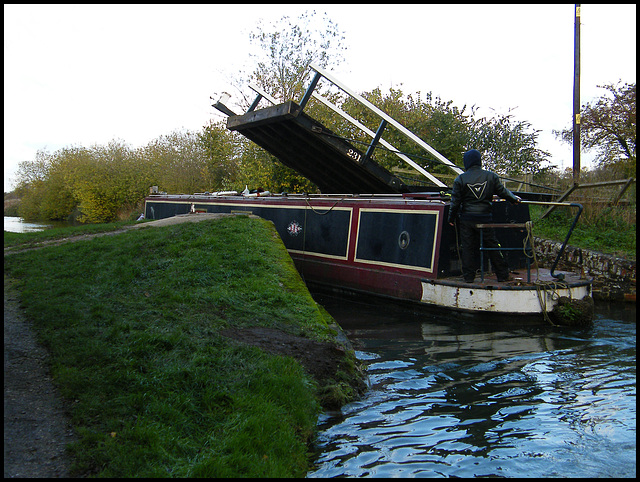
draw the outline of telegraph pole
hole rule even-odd
[[[575,186],[579,183],[580,171],[580,11],[581,9],[580,4],[575,4],[575,11],[574,44],[574,73],[573,96],[573,180]]]

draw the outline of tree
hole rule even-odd
[[[19,164],[16,176],[18,180],[16,190],[21,193],[21,200],[18,209],[18,215],[28,221],[44,219],[41,215],[42,201],[42,194],[45,188],[45,182],[47,177],[51,156],[46,150],[37,150],[35,161],[26,161]]]
[[[478,108],[472,107],[468,113],[466,105],[461,108],[453,105],[453,101],[445,101],[429,92],[424,96],[419,92],[405,96],[400,89],[391,88],[388,94],[383,94],[379,88],[362,95],[368,100],[425,141],[446,158],[462,167],[462,155],[467,149],[475,148],[483,152],[483,165],[503,175],[519,176],[525,173],[538,173],[547,168],[548,153],[537,148],[537,138],[539,131],[532,130],[530,123],[516,120],[512,113],[490,117],[477,117]],[[451,177],[453,172],[390,125],[383,132],[383,138],[432,173]],[[353,99],[348,99],[341,105],[343,109],[374,132],[381,119]],[[375,156],[376,161],[388,169],[398,166],[405,167],[400,159],[391,153],[385,153],[383,149],[377,149]],[[340,131],[341,135],[359,140],[365,150],[371,139],[355,133],[355,127]]]
[[[141,162],[139,152],[119,141],[113,140],[106,146],[96,145],[89,149],[81,148],[68,153],[72,161],[67,163],[64,171],[67,185],[79,203],[81,214],[79,221],[89,223],[111,222],[117,219],[120,214],[126,215],[130,211],[136,208],[138,203],[143,199],[151,183],[149,174]]]
[[[604,95],[592,102],[581,106],[580,127],[581,147],[587,150],[596,150],[596,161],[603,167],[617,168],[626,176],[634,176],[636,169],[636,84],[621,84],[620,80],[616,85],[610,84],[597,86],[607,91]],[[573,127],[560,131],[553,131],[557,137],[571,145],[573,137]]]
[[[158,185],[161,190],[173,193],[191,194],[195,192],[209,191],[215,188],[215,177],[209,170],[208,162],[209,157],[201,138],[202,134],[189,131],[175,131],[167,135],[163,135],[152,141],[142,149],[140,155],[152,176],[150,184]]]
[[[548,168],[544,163],[548,161],[549,153],[537,148],[537,138],[540,130],[532,130],[529,122],[516,120],[510,109],[509,114],[500,114],[494,117],[488,118],[483,117],[474,121],[471,129],[472,133],[467,149],[475,148],[483,153],[483,166],[487,169],[492,170],[499,174],[510,176],[521,176],[527,173],[537,174]]]
[[[39,150],[34,161],[23,162],[19,165],[18,174],[19,183],[15,191],[20,193],[21,200],[18,209],[18,214],[26,220],[67,220],[77,206],[78,202],[73,195],[66,182],[64,149],[52,154],[44,150]]]
[[[321,20],[317,20],[315,11],[302,13],[294,22],[287,15],[267,27],[261,21],[250,35],[251,42],[259,48],[259,53],[254,56],[258,64],[251,74],[241,72],[243,86],[252,82],[279,101],[300,100],[313,75],[309,65],[315,63],[322,67],[342,61],[345,48],[342,44],[344,37],[336,25],[324,14]],[[253,179],[262,181],[251,187],[260,187],[275,192],[301,189],[307,192],[314,192],[318,189],[308,180],[282,164],[262,149],[255,150],[248,139],[242,138],[239,142],[238,179],[244,179],[247,185]],[[242,94],[245,110],[255,98],[254,94],[245,95],[242,89],[238,89]]]
[[[239,154],[240,148],[238,136],[234,133],[227,130],[225,126],[220,123],[211,122],[209,125],[203,127],[203,129],[198,135],[200,141],[203,147],[206,158],[204,168],[207,181],[209,188],[213,190],[224,190],[237,189],[242,180],[238,180],[239,160]]]
[[[282,163],[255,143],[247,141],[244,145],[239,167],[237,190],[242,190],[245,185],[251,188],[260,188],[277,193],[283,192],[294,193],[315,193],[319,190],[313,183]]]
[[[220,158],[228,148],[225,139],[231,133],[218,131],[223,136],[215,142],[211,137],[207,145],[203,140],[201,134],[192,132],[174,132],[166,136],[161,136],[143,148],[134,149],[120,141],[113,140],[105,146],[95,145],[90,148],[72,146],[63,148],[52,154],[39,150],[34,161],[21,163],[18,172],[19,183],[16,190],[22,194],[18,214],[28,220],[65,220],[78,213],[80,222],[97,223],[126,218],[140,209],[140,205],[151,185],[158,185],[170,192],[187,193],[210,190],[220,181],[225,173],[219,171]],[[219,148],[217,163],[212,158],[214,146]]]
[[[344,36],[335,23],[329,19],[325,13],[321,21],[317,21],[314,12],[304,12],[293,23],[288,16],[284,16],[267,30],[260,21],[255,31],[250,34],[250,42],[258,44],[262,51],[256,68],[249,79],[281,102],[300,97],[310,82],[312,73],[309,68],[311,62],[326,68],[330,63],[337,64],[343,61],[342,52],[346,49],[342,44]]]
[[[469,138],[469,121],[464,106],[461,110],[452,105],[452,101],[446,102],[428,92],[424,98],[420,92],[405,96],[401,89],[391,87],[388,93],[384,93],[378,88],[362,94],[362,96],[425,141],[445,157],[453,161],[461,157],[463,149]],[[452,171],[394,127],[388,124],[383,133],[383,138],[397,149],[430,172],[436,174],[452,175]],[[340,107],[375,133],[382,119],[354,99],[348,98]],[[395,167],[409,168],[404,162],[394,154],[386,151],[383,147],[378,146],[373,157],[377,163],[390,170]],[[355,145],[365,151],[372,140],[350,124],[346,129],[338,129],[342,136],[354,139],[360,144]]]
[[[536,148],[538,131],[532,131],[529,123],[515,121],[511,113],[494,119],[474,119],[474,110],[467,114],[465,105],[462,109],[429,93],[422,99],[420,92],[405,97],[401,90],[391,88],[387,95],[377,89],[362,95],[416,134],[453,162],[462,165],[462,152],[473,147],[484,151],[487,166],[500,173],[515,175],[538,172],[544,169],[549,154]],[[282,101],[300,98],[310,82],[313,73],[309,67],[312,62],[324,67],[328,64],[341,61],[344,38],[334,23],[324,16],[324,27],[317,29],[310,28],[313,14],[304,13],[294,24],[286,16],[266,29],[261,22],[250,39],[263,50],[254,73],[247,75],[249,82],[256,84],[273,97]],[[242,139],[238,164],[240,177],[247,179],[261,179],[262,187],[274,191],[310,183],[290,169],[280,165],[266,151],[252,149],[250,140]],[[387,126],[383,138],[434,173],[451,174],[450,170],[391,126]],[[321,104],[312,101],[305,111],[337,134],[351,140],[365,151],[370,140],[367,136],[342,119],[325,124],[325,119],[337,117]],[[375,132],[380,122],[379,118],[352,99],[341,94],[329,93],[332,102],[340,107]],[[375,161],[389,169],[397,166],[406,167],[396,156],[379,147],[375,154]],[[254,98],[244,98],[247,107]]]

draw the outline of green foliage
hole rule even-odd
[[[34,161],[21,164],[18,175],[20,199],[18,214],[28,220],[63,220],[79,214],[82,221],[95,223],[127,218],[139,206],[151,185],[173,194],[261,188],[273,192],[318,192],[314,184],[285,166],[250,140],[226,129],[222,123],[209,123],[200,132],[178,131],[162,136],[135,150],[115,140],[105,146],[64,148],[52,154],[39,152]],[[550,171],[548,153],[537,148],[538,131],[525,121],[517,120],[513,113],[478,117],[479,108],[459,107],[432,94],[405,94],[397,87],[384,92],[377,88],[362,95],[428,143],[453,163],[462,166],[462,152],[474,147],[482,152],[485,167],[507,177],[543,176]],[[336,24],[325,16],[318,22],[314,12],[307,12],[293,20],[286,16],[268,26],[260,22],[250,34],[250,39],[257,49],[255,71],[241,73],[242,86],[251,81],[278,100],[299,100],[311,80],[310,62],[326,68],[343,60],[344,36]],[[586,147],[602,149],[601,166],[623,178],[635,175],[635,83],[620,87],[604,86],[613,96],[613,100],[602,98],[595,106],[587,105],[583,114],[583,133]],[[390,125],[386,127],[383,138],[450,186],[455,176],[450,170]],[[313,99],[306,109],[317,120],[364,151],[372,139]],[[350,98],[327,89],[321,83],[317,88],[333,102],[375,133],[381,120]],[[397,156],[378,145],[373,158],[386,169],[408,168]],[[242,94],[245,109],[254,100],[255,94]],[[419,176],[407,182],[426,180]]]
[[[151,179],[140,165],[136,152],[126,145],[116,141],[112,141],[106,146],[94,146],[89,150],[79,149],[74,158],[76,162],[65,170],[67,184],[78,202],[81,215],[78,221],[90,223],[110,222],[116,219],[119,210],[124,207],[133,207],[148,191]]]
[[[218,189],[222,190],[230,190],[243,181],[238,179],[238,155],[240,148],[240,143],[238,139],[232,132],[228,131],[222,123],[211,123],[204,127],[198,136],[205,154],[204,159],[204,164],[205,176],[211,191]]]
[[[37,151],[35,161],[21,163],[18,170],[19,185],[16,191],[21,198],[17,214],[27,220],[66,220],[77,205],[77,201],[65,182],[65,169],[67,165],[64,158],[65,150],[61,150],[59,156],[50,154],[45,151]]]
[[[22,193],[19,215],[28,220],[68,220],[76,209],[82,211],[78,221],[92,223],[109,222],[115,220],[121,210],[134,207],[144,196],[150,184],[150,178],[141,166],[136,153],[124,144],[112,140],[107,146],[94,146],[89,149],[82,147],[68,147],[51,154],[41,151],[33,163],[23,163],[20,167],[19,175],[20,179],[19,188]]]
[[[61,149],[52,154],[40,150],[33,162],[21,163],[18,175],[20,181],[16,191],[22,195],[18,212],[20,216],[28,220],[67,220],[79,210],[79,221],[89,223],[109,222],[127,217],[129,213],[139,208],[151,185],[158,185],[161,190],[177,193],[189,193],[215,190],[219,186],[229,182],[235,174],[232,161],[225,165],[225,156],[234,147],[226,142],[230,136],[219,127],[208,126],[202,133],[176,132],[158,138],[143,148],[134,149],[119,141],[112,141],[105,146],[95,145],[91,148],[71,147]]]
[[[18,209],[20,202],[19,198],[15,197],[15,193],[5,193],[4,198],[4,216],[17,217],[18,215]]]
[[[389,96],[382,96],[378,89],[363,95],[366,99],[379,107],[419,137],[424,140],[446,158],[454,162],[460,159],[465,146],[468,140],[468,117],[465,113],[465,107],[459,109],[452,105],[452,101],[445,102],[438,97],[434,97],[430,91],[423,98],[420,92],[407,95],[405,102],[402,90],[390,88]],[[401,151],[414,155],[414,160],[430,171],[437,173],[452,173],[448,168],[439,166],[439,162],[429,154],[394,128],[390,126],[388,135],[384,136],[391,144]],[[393,163],[388,164],[406,167],[400,159],[393,155]],[[391,154],[385,156],[390,159]]]
[[[164,135],[152,141],[145,147],[141,149],[139,155],[149,171],[152,182],[148,182],[147,189],[151,185],[158,185],[160,190],[172,193],[191,194],[195,192],[211,191],[220,180],[216,177],[219,173],[215,170],[219,163],[219,158],[210,158],[211,154],[219,155],[223,152],[222,145],[217,152],[215,147],[222,139],[218,130],[209,129],[201,133],[186,131],[176,131],[168,135]],[[202,139],[207,139],[206,145]],[[216,137],[212,137],[215,132]]]
[[[537,173],[544,170],[549,154],[536,148],[538,131],[530,131],[530,123],[515,120],[511,114],[494,118],[477,118],[477,109],[467,113],[467,107],[458,108],[450,101],[445,101],[429,93],[423,98],[420,92],[405,96],[400,89],[391,88],[388,94],[384,94],[378,89],[362,94],[365,98],[424,140],[446,158],[462,167],[462,153],[472,147],[482,151],[484,167],[506,175],[520,175],[526,172]],[[392,126],[387,126],[382,137],[431,172],[435,174],[451,174],[450,170]],[[380,119],[353,99],[349,98],[341,105],[342,109],[373,131],[377,130]],[[395,166],[406,167],[398,157],[380,148],[375,153],[375,160],[389,170]],[[342,136],[358,141],[364,150],[371,141],[352,126],[337,130]]]
[[[527,173],[539,173],[549,168],[544,164],[548,162],[549,153],[537,148],[537,138],[540,130],[531,130],[531,123],[524,121],[517,121],[512,113],[504,115],[498,115],[494,117],[474,120],[469,146],[477,149],[483,153],[483,166],[488,169],[500,174],[508,176],[521,176]]]
[[[262,220],[238,217],[158,228],[135,229],[122,234],[5,256],[5,273],[20,280],[21,301],[42,342],[49,350],[53,377],[64,397],[73,402],[70,406],[72,421],[79,440],[71,446],[76,475],[107,477],[303,477],[308,467],[307,451],[320,409],[316,384],[292,358],[279,357],[226,338],[219,333],[222,328],[266,326],[324,341],[333,337],[327,321],[307,291],[272,224]]]
[[[257,145],[247,140],[243,143],[244,147],[239,169],[238,181],[235,185],[235,190],[242,191],[246,185],[255,188],[262,188],[269,191],[278,193],[283,192],[296,193],[307,192],[316,193],[317,189],[314,184],[293,170],[284,165],[273,156]]]
[[[46,219],[41,213],[42,200],[45,189],[45,185],[43,181],[39,180],[34,180],[29,185],[17,208],[17,212],[18,216],[23,218],[28,221],[33,220]]]
[[[297,100],[301,98],[311,79],[312,72],[308,65],[314,63],[323,67],[340,62],[342,58],[344,36],[336,24],[325,15],[320,19],[315,18],[316,12],[304,13],[293,20],[286,15],[269,25],[264,25],[261,20],[250,34],[249,40],[257,47],[257,53],[253,55],[256,59],[256,69],[252,72],[240,72],[240,79],[235,82],[243,87],[250,83],[255,84],[279,101]],[[237,190],[242,190],[245,185],[255,188],[261,187],[272,192],[317,192],[317,186],[291,169],[283,165],[269,154],[244,137],[238,141],[238,154],[233,165],[237,172],[233,184]],[[244,96],[244,111],[253,100],[255,93]]]

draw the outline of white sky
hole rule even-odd
[[[379,86],[386,93],[391,85],[407,93],[430,92],[459,107],[477,105],[482,115],[492,116],[492,108],[504,113],[512,107],[517,120],[531,122],[532,128],[541,130],[538,147],[551,153],[553,163],[563,169],[572,165],[572,146],[558,142],[550,131],[570,126],[572,117],[574,29],[574,5],[387,5],[288,4],[282,5],[4,5],[4,191],[13,190],[18,163],[33,160],[38,149],[54,152],[62,147],[104,145],[116,138],[136,148],[181,128],[198,131],[219,113],[209,104],[223,91],[234,93],[225,78],[240,65],[252,71],[248,35],[261,17],[267,25],[285,15],[295,20],[305,10],[315,10],[319,20],[325,11],[345,34],[345,63],[329,67],[339,80],[360,93]],[[598,84],[636,81],[636,5],[581,5],[581,104],[605,94]],[[589,166],[589,155],[583,155],[582,164]]]

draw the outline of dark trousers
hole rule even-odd
[[[464,281],[473,281],[477,270],[480,268],[480,229],[474,226],[480,222],[459,219],[458,223],[460,231],[462,250],[462,270]],[[493,271],[494,271],[499,279],[505,279],[509,276],[509,271],[507,263],[501,251],[486,251],[491,261]],[[501,247],[497,239],[493,228],[483,228],[483,248],[499,248]],[[485,271],[487,266],[485,263]]]

